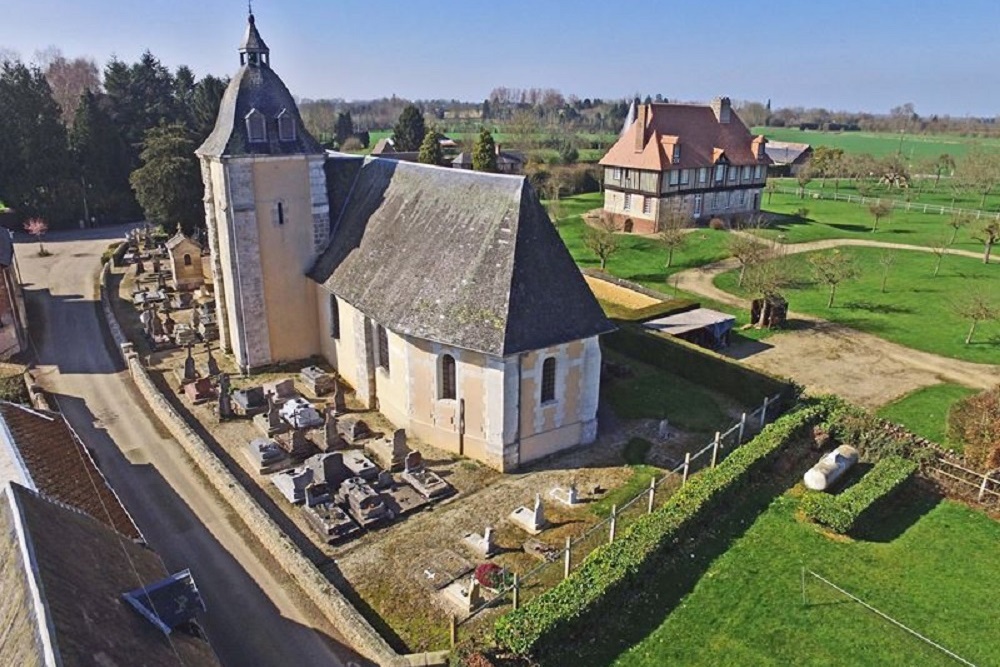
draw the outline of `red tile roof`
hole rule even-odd
[[[131,538],[142,538],[132,519],[92,459],[89,452],[59,413],[38,410],[14,403],[0,401],[0,417],[7,426],[36,490],[48,497],[76,508]]]
[[[767,163],[758,159],[755,147],[763,138],[755,138],[735,113],[731,110],[729,123],[720,123],[710,106],[663,103],[646,104],[645,114],[640,111],[637,121],[632,124],[612,147],[600,162],[601,165],[660,171],[672,168],[694,168],[712,166],[723,156],[733,165],[754,165]],[[681,148],[679,163],[672,163],[672,149],[676,142]],[[640,153],[635,150],[637,135],[641,131],[643,149]]]

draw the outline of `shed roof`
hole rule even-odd
[[[673,335],[678,335],[704,328],[726,323],[735,323],[735,316],[706,308],[697,308],[692,310],[663,317],[643,323],[644,327],[656,331]]]
[[[770,141],[766,144],[765,151],[774,164],[780,165],[791,164],[801,160],[807,159],[811,153],[812,149],[810,145],[805,143],[783,142],[779,141]]]
[[[312,278],[393,332],[499,356],[547,347],[604,333],[613,329],[590,291],[530,185],[523,177],[489,174],[374,158],[338,155],[327,161],[327,180],[332,210],[340,211],[331,242],[312,268]]]

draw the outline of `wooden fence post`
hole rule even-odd
[[[564,579],[569,577],[571,568],[571,537],[567,535],[566,540],[565,554],[564,561]]]
[[[738,444],[742,444],[744,439],[745,434],[745,430],[747,422],[747,413],[743,412],[740,419],[738,437]]]
[[[983,497],[986,491],[987,486],[989,479],[989,473],[983,475],[983,481],[980,486],[977,498],[977,502],[982,502]]]
[[[656,477],[651,478],[649,492],[648,509],[647,513],[652,513],[654,505],[655,492],[656,484]]]
[[[611,510],[610,519],[609,543],[613,543],[615,538],[616,529],[617,509],[616,505],[613,505]]]
[[[513,575],[512,585],[513,595],[512,599],[513,609],[516,610],[519,608],[519,580],[516,571]]]
[[[713,445],[712,457],[711,462],[711,467],[715,469],[717,462],[718,450],[719,450],[721,438],[721,432],[716,431],[714,440]]]
[[[691,456],[690,452],[685,452],[685,458],[684,467],[682,481],[682,486],[686,483],[689,473]]]

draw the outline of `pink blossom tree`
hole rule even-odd
[[[42,218],[31,218],[24,223],[24,230],[30,235],[36,238],[39,243],[39,256],[45,256],[49,254],[44,248],[42,242],[42,238],[48,230],[48,224]]]

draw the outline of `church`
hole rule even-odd
[[[325,151],[305,128],[292,95],[271,67],[270,53],[251,16],[239,52],[240,66],[224,95],[214,131],[197,151],[205,187],[205,208],[221,346],[245,372],[320,354],[355,391],[357,399],[424,442],[507,471],[569,447],[592,442],[596,438],[601,358],[598,336],[613,329],[551,223],[534,190],[523,177],[483,173]]]

